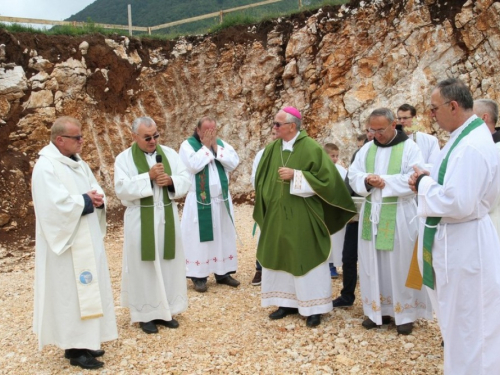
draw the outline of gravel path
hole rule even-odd
[[[238,245],[239,269],[235,277],[242,282],[237,289],[215,284],[213,277],[209,279],[207,292],[203,294],[195,292],[190,281],[188,285],[189,306],[187,311],[176,317],[181,326],[176,331],[161,327],[158,335],[146,335],[135,325],[130,325],[128,310],[119,306],[119,298],[121,266],[122,228],[110,228],[106,244],[115,301],[119,339],[103,344],[105,367],[92,373],[113,374],[392,374],[443,374],[443,354],[440,334],[436,321],[420,321],[416,323],[413,334],[406,336],[397,335],[395,325],[390,325],[368,331],[361,327],[363,317],[362,308],[358,298],[353,308],[336,310],[323,316],[322,324],[312,330],[305,326],[305,320],[298,316],[290,316],[278,321],[270,321],[267,316],[274,308],[260,308],[260,288],[250,284],[254,271],[256,241],[251,235],[252,223],[252,205],[235,206],[237,230],[241,241]],[[53,346],[46,346],[40,353],[32,327],[34,260],[32,241],[26,240],[7,248],[0,248],[0,374],[75,374],[91,372],[71,366],[63,356],[63,351]],[[333,280],[334,297],[338,296],[342,285],[341,279]]]

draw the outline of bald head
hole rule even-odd
[[[73,125],[81,129],[81,123],[76,119],[72,117],[68,116],[64,116],[56,119],[53,124],[51,128],[51,142],[55,143],[56,138],[66,133],[67,128],[69,125]]]
[[[476,115],[482,119],[486,123],[492,134],[496,132],[495,128],[498,121],[498,105],[495,101],[488,99],[479,99],[474,101],[473,110]]]

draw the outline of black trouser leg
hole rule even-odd
[[[353,303],[355,299],[355,291],[357,280],[358,241],[358,233],[359,221],[346,224],[346,229],[343,249],[342,254],[343,288],[341,292],[341,295],[344,300],[349,303]]]

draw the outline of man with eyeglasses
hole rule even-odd
[[[416,111],[415,107],[408,104],[402,104],[397,111],[397,118],[398,124],[401,124],[403,132],[405,130],[406,135],[418,145],[421,151],[427,169],[432,168],[434,161],[439,155],[440,149],[438,140],[435,136],[419,131],[415,129]]]
[[[181,229],[186,251],[186,275],[192,280],[195,291],[202,293],[208,290],[207,281],[210,274],[214,273],[216,284],[238,287],[241,283],[231,276],[237,271],[237,255],[233,205],[229,189],[229,174],[239,165],[239,157],[231,145],[217,137],[217,123],[212,117],[203,117],[197,123],[193,135],[182,143],[179,152],[181,158],[187,167],[192,185],[185,202],[181,224]]]
[[[65,358],[69,359],[71,365],[87,369],[99,369],[105,364],[95,358],[105,355],[100,343],[118,338],[110,278],[103,239],[106,229],[105,196],[88,165],[79,157],[83,144],[80,121],[71,117],[60,117],[52,124],[50,143],[41,150],[33,171],[32,182],[32,191],[36,220],[35,285],[33,330],[38,336],[40,350],[46,345],[53,344],[65,350]]]
[[[402,131],[396,129],[396,122],[393,112],[386,108],[377,108],[368,117],[369,131],[374,134],[374,140],[364,145],[358,153],[348,172],[349,184],[354,191],[365,199],[360,212],[358,249],[359,259],[360,290],[364,314],[368,317],[361,323],[364,328],[371,329],[384,324],[389,324],[394,317],[398,334],[409,335],[412,331],[414,322],[419,318],[432,319],[432,309],[426,292],[404,287],[418,231],[418,223],[413,219],[416,214],[414,195],[406,182],[413,172],[413,165],[423,166],[423,161],[419,147]]]
[[[321,324],[321,315],[333,309],[330,271],[328,262],[331,246],[330,235],[342,229],[345,225],[356,213],[356,208],[337,169],[321,146],[309,137],[304,130],[300,130],[302,119],[300,112],[295,107],[285,107],[276,114],[273,124],[277,140],[266,146],[257,168],[255,176],[255,203],[253,218],[258,223],[261,233],[258,244],[257,257],[262,266],[261,307],[278,306],[277,310],[270,314],[269,318],[275,320],[294,314],[299,314],[306,317],[306,325],[311,328]]]
[[[190,186],[189,175],[178,154],[171,148],[159,144],[159,135],[156,123],[150,117],[141,117],[134,120],[131,127],[133,142],[132,146],[118,155],[115,162],[114,186],[116,195],[126,208],[124,216],[124,238],[122,264],[121,305],[129,308],[131,323],[138,322],[141,329],[148,334],[158,333],[158,325],[174,329],[180,325],[173,316],[179,314],[187,309],[188,303],[185,276],[185,261],[177,207],[175,200],[185,196]]]
[[[437,316],[444,340],[444,371],[445,375],[486,374],[495,374],[499,372],[500,360],[498,353],[500,346],[500,320],[498,315],[500,310],[500,242],[488,213],[500,195],[500,163],[498,154],[489,129],[481,119],[474,114],[472,96],[468,87],[459,79],[451,78],[438,83],[431,93],[431,115],[442,129],[450,133],[450,138],[430,174],[418,167],[409,181],[411,188],[418,193],[418,216],[422,218],[419,242],[423,253],[423,284],[430,288],[437,298],[438,306]]]

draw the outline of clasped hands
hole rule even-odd
[[[173,183],[171,176],[170,176],[164,172],[164,167],[162,163],[157,163],[150,169],[149,174],[151,180],[155,181],[156,184],[161,187],[168,186],[172,185]]]
[[[413,166],[414,172],[410,177],[408,183],[411,190],[415,193],[417,193],[417,181],[421,175],[430,175],[429,171],[423,170],[416,166]]]
[[[288,181],[293,179],[294,175],[294,169],[289,168],[285,167],[281,167],[277,169],[281,180]]]
[[[97,192],[97,190],[92,190],[88,192],[87,193],[88,197],[92,200],[92,203],[94,207],[99,207],[103,205],[104,203],[104,195]]]
[[[369,174],[365,179],[365,184],[366,184],[372,187],[382,189],[385,187],[385,182],[383,178],[381,176],[373,174]]]

